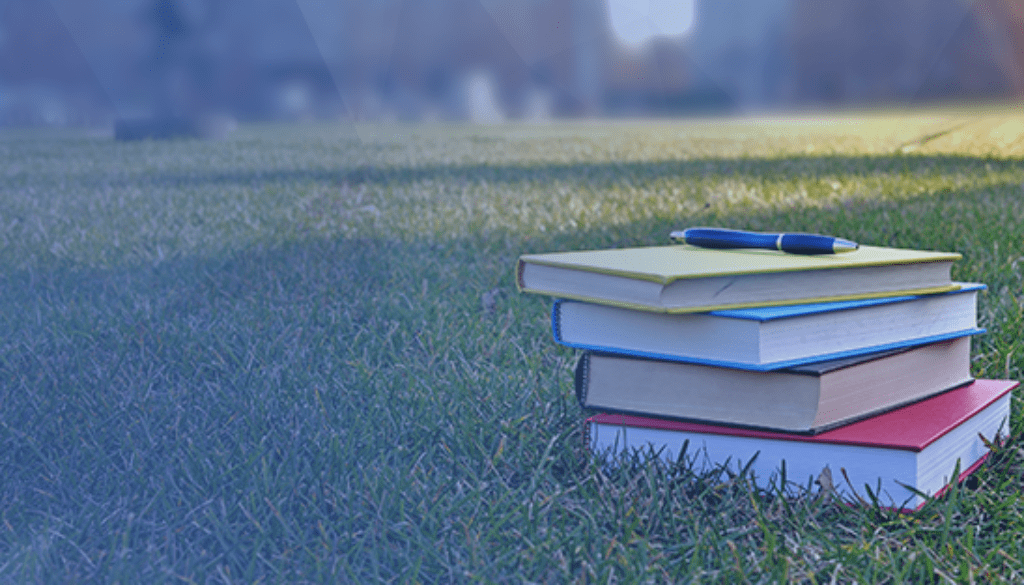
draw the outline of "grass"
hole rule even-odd
[[[585,455],[571,384],[572,352],[550,341],[547,298],[517,294],[511,275],[516,257],[525,252],[663,243],[669,230],[692,224],[836,233],[864,243],[959,251],[954,277],[989,284],[978,314],[988,333],[974,342],[974,375],[1021,379],[1023,366],[1024,116],[996,109],[662,122],[592,122],[482,127],[245,127],[224,142],[120,142],[79,134],[17,133],[0,140],[0,580],[18,582],[539,582],[1012,582],[1024,579],[1021,404],[1015,400],[1011,438],[972,479],[909,516],[874,505],[848,506],[818,497],[808,479],[756,492],[742,475],[729,481],[640,458],[609,472]]]

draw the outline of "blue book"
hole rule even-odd
[[[630,356],[687,362],[757,371],[777,370],[812,363],[919,345],[981,333],[977,325],[977,295],[986,285],[973,283],[958,283],[958,290],[945,293],[808,304],[713,311],[706,313],[665,314],[578,301],[556,300],[552,312],[552,329],[556,341],[572,348]]]

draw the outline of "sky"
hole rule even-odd
[[[659,35],[674,36],[684,35],[691,29],[695,17],[693,0],[607,0],[612,30],[625,45],[638,46]]]

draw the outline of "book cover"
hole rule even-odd
[[[667,312],[705,311],[714,309],[791,304],[938,292],[956,289],[949,277],[951,264],[960,258],[960,254],[867,246],[846,254],[801,255],[769,250],[743,249],[729,250],[709,249],[686,245],[529,254],[520,257],[517,264],[517,285],[521,291],[647,310]]]
[[[707,313],[664,314],[591,303],[558,299],[553,303],[551,319],[553,336],[556,342],[576,349],[759,371],[779,370],[805,364],[912,346],[981,333],[976,318],[977,295],[987,287],[977,283],[954,283],[960,290],[940,294],[714,311]]]
[[[848,497],[867,484],[885,502],[894,506],[916,508],[925,501],[906,486],[927,494],[935,494],[947,485],[957,464],[961,470],[974,468],[988,452],[984,439],[994,441],[998,433],[1007,434],[1011,391],[1019,383],[1012,380],[978,380],[971,384],[865,419],[812,436],[619,414],[600,414],[587,419],[586,426],[590,448],[595,452],[613,454],[649,450],[670,461],[682,454],[697,466],[724,465],[735,471],[748,464],[759,487],[779,479],[780,469],[785,468],[787,481],[806,486],[827,467],[838,477],[842,469],[850,479],[850,485],[838,485],[841,495]]]

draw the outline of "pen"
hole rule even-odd
[[[768,233],[752,232],[722,228],[712,228],[699,227],[670,232],[670,237],[673,241],[702,247],[723,249],[742,248],[752,248],[778,250],[796,254],[829,254],[849,252],[858,249],[859,244],[845,239],[822,235],[798,233]]]

